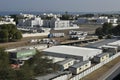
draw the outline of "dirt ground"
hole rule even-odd
[[[22,40],[15,42],[1,43],[0,42],[0,47],[11,48],[19,47],[24,46],[26,46],[31,45],[27,42],[32,39],[36,39],[47,38],[47,36],[45,37],[41,37],[37,36],[35,37],[31,37],[23,38]],[[89,34],[93,34],[94,33],[96,28],[101,27],[101,25],[78,25],[81,27],[78,29],[73,29],[77,31],[79,30],[80,31],[85,31],[89,33]],[[66,37],[67,36],[60,38],[51,38],[61,42],[62,41],[66,41],[68,38],[68,36]],[[54,31],[56,30],[51,30],[51,33],[58,32],[64,32],[65,34],[69,34],[67,33],[71,30],[58,30]]]
[[[87,25],[78,25],[81,27],[78,29],[71,29],[73,30],[80,31],[84,31],[89,33],[90,34],[94,34],[96,29],[99,27],[103,27],[100,25],[89,25],[85,24]],[[58,30],[54,31],[56,30],[51,30],[51,33],[58,32],[64,32],[65,34],[69,34],[67,33],[71,30]]]
[[[10,42],[4,43],[0,43],[0,47],[9,48],[13,48],[17,47],[26,46],[33,45],[28,42],[28,41],[32,39],[38,39],[47,38],[45,37],[41,37],[37,36],[35,37],[28,37],[24,38],[19,41],[15,42]]]

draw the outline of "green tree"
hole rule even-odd
[[[112,24],[110,23],[104,23],[103,26],[102,31],[103,29],[103,32],[105,35],[110,33],[110,31],[112,28]]]
[[[109,34],[105,37],[108,39],[111,39],[112,37],[113,36]]]
[[[44,75],[55,71],[56,70],[57,70],[55,65],[53,64],[51,59],[49,59],[42,54],[43,53],[38,52],[37,55],[33,56],[34,57],[29,60],[24,62],[26,63],[21,67],[20,68],[20,69],[15,70],[10,67],[10,65],[9,61],[10,63],[9,58],[8,52],[7,54],[4,50],[6,49],[0,48],[0,80],[34,80],[34,76]]]
[[[101,27],[100,27],[96,29],[95,34],[98,35],[104,35],[103,31]]]
[[[5,52],[3,48],[0,48],[0,80],[15,80],[16,77],[15,70],[11,69],[11,67],[9,65],[9,55]]]
[[[20,40],[22,37],[22,33],[19,31],[17,31],[14,35],[14,36],[16,40]]]
[[[0,48],[0,80],[32,80],[34,73],[33,75],[33,70],[27,65],[29,64],[26,64],[19,69],[20,70],[15,70],[11,68],[9,63],[10,61],[9,60],[9,56],[4,50],[6,49]]]
[[[103,39],[103,36],[101,35],[98,36],[99,39]]]
[[[22,38],[22,33],[17,29],[15,25],[11,24],[3,24],[5,25],[0,25],[0,42],[16,41],[19,40]]]
[[[26,19],[24,17],[16,14],[12,14],[14,15],[10,15],[13,19],[14,17],[14,21],[17,23],[15,24],[18,24],[18,20],[21,19]]]
[[[61,15],[63,16],[59,18],[62,20],[73,20],[73,16],[69,14],[68,13],[66,10],[65,14]]]
[[[26,63],[19,69],[21,70],[16,70],[16,72],[17,80],[32,80],[33,76],[34,76],[34,72],[32,68]]]
[[[118,25],[111,30],[111,31],[114,35],[119,36],[120,36],[120,25]]]
[[[96,35],[105,35],[103,36],[110,34],[112,34],[112,30],[113,28],[111,23],[104,23],[102,27],[97,28],[95,32]]]
[[[54,64],[53,64],[51,59],[49,59],[42,54],[43,53],[38,52],[32,59],[28,60],[29,65],[30,65],[34,71],[34,74],[37,75],[44,75],[55,71],[56,70],[58,69],[54,68]],[[33,65],[31,65],[31,64],[32,64]]]
[[[84,15],[80,15],[79,17],[94,17],[94,14],[82,14]]]
[[[8,34],[9,36],[8,30],[2,29],[4,30],[0,30],[0,42],[8,42],[9,38],[8,40]]]

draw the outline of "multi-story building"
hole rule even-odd
[[[118,19],[117,18],[113,18],[103,17],[99,17],[98,19],[97,17],[96,23],[99,24],[104,24],[105,22],[110,23],[114,24],[113,25],[117,24]]]
[[[9,16],[5,16],[5,18],[2,18],[1,22],[0,20],[0,25],[5,24],[12,24],[16,25],[16,23],[13,18],[12,18]]]
[[[55,17],[55,18],[50,19],[52,20],[47,20],[44,22],[44,26],[51,28],[59,28],[70,27],[69,22],[68,20],[60,20],[60,19]]]
[[[59,18],[55,17],[50,20],[45,20],[43,24],[44,27],[48,27],[56,30],[59,29],[57,30],[62,29],[72,29],[79,28],[77,25],[73,24],[68,20],[60,20]]]
[[[117,23],[118,19],[116,18],[109,18],[105,16],[106,17],[103,16],[99,16],[101,17],[95,17],[89,18],[83,17],[85,18],[77,18],[79,19],[75,22],[78,24],[103,24],[107,22],[108,23],[112,23],[113,25],[117,25]]]
[[[20,16],[26,18],[30,18],[28,19],[35,17],[35,15],[31,14],[26,14],[20,13]]]
[[[43,25],[43,20],[39,17],[33,17],[35,18],[27,19],[29,18],[25,19],[20,19],[18,22],[18,26],[23,27],[38,27]]]

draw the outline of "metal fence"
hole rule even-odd
[[[116,54],[103,62],[100,63],[94,66],[83,72],[71,78],[70,80],[79,80],[87,75],[91,73],[97,69],[101,67],[105,64],[109,62],[114,59],[120,55],[120,52]]]

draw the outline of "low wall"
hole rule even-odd
[[[54,28],[54,30],[62,30],[73,29],[79,29],[79,26],[75,26],[77,27],[68,27],[58,28]]]
[[[47,35],[51,32],[46,32],[44,33],[30,33],[22,34],[23,37],[29,37],[42,36],[49,36]]]

